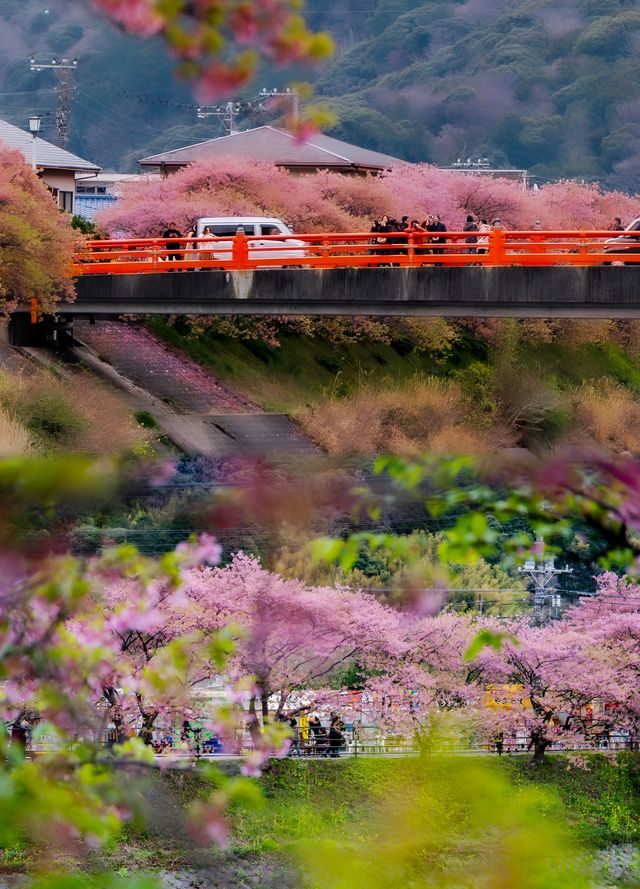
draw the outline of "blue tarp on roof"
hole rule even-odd
[[[74,202],[74,213],[90,222],[94,222],[98,213],[117,201],[118,197],[114,195],[76,195]]]

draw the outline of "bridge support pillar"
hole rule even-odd
[[[10,345],[18,347],[25,346],[56,348],[64,348],[72,343],[73,337],[73,318],[65,316],[46,315],[40,316],[40,320],[33,324],[31,312],[13,312],[10,317],[8,327],[8,341]]]

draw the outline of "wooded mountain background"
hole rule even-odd
[[[640,192],[640,0],[335,0],[309,0],[306,13],[312,28],[329,30],[338,45],[334,59],[318,71],[264,70],[252,89],[239,98],[250,99],[263,87],[282,87],[295,79],[313,82],[318,97],[328,101],[338,117],[332,135],[411,160],[448,164],[460,157],[487,156],[495,165],[526,167],[542,181],[570,176]],[[187,86],[174,80],[170,61],[162,45],[125,36],[92,12],[84,0],[0,0],[0,116],[24,127],[30,112],[47,112],[43,136],[55,142],[55,75],[51,72],[31,73],[28,58],[77,57],[79,61],[72,101],[71,149],[109,169],[132,170],[141,156],[223,134],[217,120],[196,121],[196,102]],[[242,127],[275,120],[276,111],[240,115]]]

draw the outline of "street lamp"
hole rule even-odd
[[[36,115],[29,118],[29,129],[32,135],[32,168],[36,170],[36,138],[40,130],[41,122],[41,117]]]

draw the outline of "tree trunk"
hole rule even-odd
[[[115,740],[110,743],[123,744],[126,740],[126,734],[124,724],[124,720],[119,695],[116,689],[112,687],[103,687],[103,694],[110,708],[109,716],[114,725]]]
[[[542,733],[534,732],[531,737],[531,745],[533,748],[533,756],[531,762],[532,765],[538,765],[543,764],[546,750],[550,746],[551,742]]]
[[[153,728],[156,720],[159,715],[157,711],[148,711],[143,714],[143,723],[138,736],[143,740],[146,745],[151,746],[153,739]]]
[[[143,740],[146,745],[151,745],[153,738],[153,726],[159,714],[158,710],[152,709],[150,710],[145,707],[142,695],[137,692],[136,697],[140,714],[142,718],[142,726],[138,735]]]
[[[261,734],[259,721],[257,716],[256,707],[256,700],[255,696],[251,696],[249,703],[249,707],[248,710],[249,714],[247,726],[250,736],[255,746],[259,743]]]

